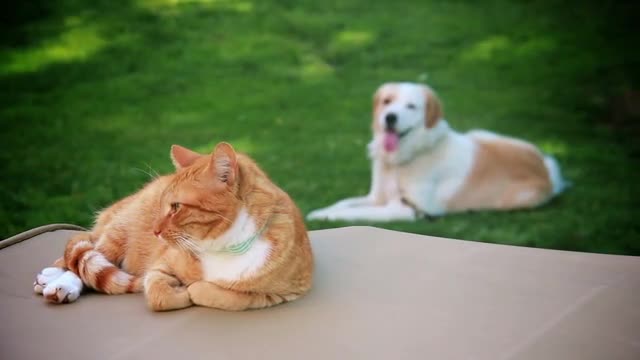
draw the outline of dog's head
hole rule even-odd
[[[387,83],[379,87],[374,96],[373,111],[373,130],[375,134],[382,134],[384,138],[384,148],[386,152],[391,153],[395,152],[404,138],[419,129],[432,129],[443,117],[442,105],[435,93],[431,88],[425,85],[412,83]]]

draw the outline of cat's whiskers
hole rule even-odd
[[[178,239],[177,238],[176,244],[180,249],[186,252],[189,252],[189,249],[184,245],[182,240]]]
[[[178,233],[172,232],[168,234],[168,238],[173,239],[172,243],[176,246],[182,250],[186,252],[193,252],[193,248],[189,246],[188,241],[184,236]]]
[[[190,243],[191,242],[183,241],[183,243],[186,249],[190,252],[196,254],[198,251],[199,250]]]
[[[216,211],[213,211],[213,213],[217,215],[223,220],[230,224],[233,222],[233,221],[228,218],[224,216],[220,213]]]
[[[154,179],[160,177],[160,174],[147,163],[145,163],[145,164],[151,173],[152,171],[153,173],[152,179],[153,177]]]
[[[191,253],[194,251],[182,240],[180,240],[177,242],[182,250],[189,253]]]
[[[148,169],[148,170],[143,169],[139,168],[133,168],[134,170],[139,171],[147,175],[152,179],[156,179],[160,177],[160,174],[148,164],[146,162],[145,164]]]
[[[174,245],[179,247],[182,248],[182,245],[178,238],[177,238],[173,235],[176,235],[172,233],[166,235],[166,239],[171,239],[171,241],[167,241],[170,245]]]
[[[189,236],[181,234],[182,235],[178,235],[177,239],[179,239],[179,242],[183,245],[191,252],[195,254],[200,253],[202,249],[200,247],[197,243],[192,240]]]

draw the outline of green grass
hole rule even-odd
[[[94,212],[140,187],[154,170],[163,173],[173,170],[167,154],[173,142],[208,152],[217,141],[226,140],[252,155],[281,187],[290,193],[305,213],[345,197],[368,192],[369,166],[364,150],[370,136],[370,99],[377,85],[390,80],[426,81],[438,91],[445,104],[445,115],[456,129],[485,128],[528,139],[558,158],[565,174],[575,185],[566,193],[541,209],[503,213],[484,212],[449,216],[433,222],[374,224],[382,227],[437,236],[547,248],[640,255],[637,186],[640,182],[636,126],[610,126],[607,119],[609,99],[637,86],[638,54],[633,33],[624,32],[631,16],[622,5],[608,6],[586,3],[559,5],[552,1],[427,1],[375,2],[360,0],[328,1],[268,1],[182,0],[94,1],[68,0],[20,4],[0,37],[0,147],[0,238],[46,223],[66,222],[89,226]],[[310,230],[346,224],[310,222]]]

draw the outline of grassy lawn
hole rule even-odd
[[[431,222],[376,224],[372,225],[417,233],[497,243],[596,252],[640,255],[637,188],[640,177],[637,117],[618,121],[609,104],[638,85],[639,58],[634,34],[630,32],[631,12],[619,2],[615,7],[581,2],[561,6],[552,1],[403,1],[395,3],[359,0],[323,1],[273,1],[178,0],[96,1],[26,2],[12,10],[0,39],[0,158],[0,238],[49,222],[66,222],[89,226],[94,212],[142,186],[153,172],[165,173],[173,170],[167,153],[174,142],[206,152],[223,139],[255,157],[276,182],[292,195],[304,212],[369,190],[369,166],[364,150],[369,138],[371,96],[377,85],[390,80],[424,81],[432,85],[444,100],[446,117],[456,129],[486,128],[531,140],[559,159],[566,177],[575,184],[568,192],[541,209],[506,213],[477,213],[454,215]],[[310,230],[346,225],[311,221]]]

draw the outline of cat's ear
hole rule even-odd
[[[171,158],[173,163],[176,168],[176,170],[180,170],[182,168],[187,167],[194,163],[198,158],[202,156],[202,155],[195,152],[179,145],[172,145],[171,150]]]
[[[220,142],[215,148],[213,152],[210,166],[214,173],[218,181],[225,183],[232,186],[236,180],[238,169],[236,153],[231,145],[225,142]]]

